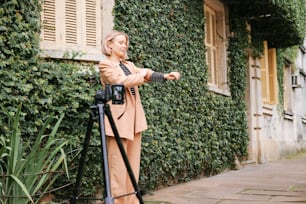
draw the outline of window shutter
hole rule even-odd
[[[262,58],[261,59],[261,72],[262,90],[262,94],[263,102],[269,104],[275,104],[278,102],[277,89],[277,75],[276,54],[276,49],[274,48],[268,48],[268,42],[264,40],[264,54]]]
[[[277,99],[277,73],[276,56],[276,49],[274,48],[272,48],[268,50],[268,56],[269,62],[268,67],[269,65],[269,80],[270,98],[270,103],[272,104],[276,104],[278,100]]]
[[[76,46],[77,42],[77,36],[78,32],[77,27],[77,4],[76,0],[66,0],[65,3],[65,32],[66,30],[65,35],[66,43],[75,44]]]
[[[86,45],[95,47],[96,45],[96,41],[97,35],[96,37],[97,32],[96,21],[97,23],[96,10],[96,6],[97,8],[96,1],[97,0],[87,0],[86,3],[86,13],[85,11],[86,17]]]
[[[263,55],[260,61],[261,67],[261,73],[262,91],[262,98],[264,103],[269,103],[269,84],[268,79],[269,81],[268,72],[268,48],[267,41],[264,41],[264,50]]]
[[[45,0],[43,4],[42,22],[43,28],[42,33],[43,39],[44,41],[55,42],[56,40],[56,19],[55,4],[55,0]]]

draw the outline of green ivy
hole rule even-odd
[[[290,46],[297,45],[302,43],[305,35],[305,0],[271,0],[267,1],[257,0],[241,0],[236,1],[228,0],[223,0],[231,9],[235,8],[235,11],[240,18],[244,19],[250,23],[252,28],[251,31],[253,37],[268,41],[271,47],[278,48],[285,48]]]
[[[279,109],[282,110],[283,110],[284,100],[284,72],[285,62],[290,63],[296,70],[295,64],[294,62],[297,57],[298,50],[298,46],[293,46],[283,49],[277,49],[277,74],[279,94],[278,96],[279,98]]]
[[[142,100],[148,120],[149,128],[143,135],[143,143],[140,184],[142,189],[149,191],[160,187],[191,180],[203,175],[210,176],[234,167],[234,160],[236,156],[241,159],[247,156],[247,144],[248,140],[246,120],[246,107],[244,95],[246,84],[247,57],[245,50],[251,48],[255,50],[261,47],[254,44],[249,44],[244,22],[236,12],[230,12],[230,26],[232,35],[229,42],[228,68],[231,96],[218,95],[207,90],[207,68],[205,60],[203,0],[165,0],[143,1],[116,0],[114,11],[115,29],[123,31],[129,34],[131,42],[129,53],[130,59],[139,66],[149,67],[161,72],[178,71],[183,75],[180,81],[168,82],[161,84],[147,84],[141,87]],[[40,1],[5,0],[0,9],[0,86],[0,101],[11,113],[15,112],[19,103],[23,105],[20,121],[23,125],[23,131],[28,137],[28,142],[33,140],[35,135],[49,115],[53,114],[58,117],[65,112],[65,116],[57,135],[69,142],[67,149],[70,175],[75,176],[78,163],[78,154],[81,149],[87,126],[89,107],[93,102],[94,92],[100,88],[99,76],[93,70],[93,65],[70,61],[45,59],[39,58],[40,15]],[[90,148],[82,188],[84,196],[96,193],[97,186],[102,186],[100,147]],[[69,197],[72,184],[76,181],[74,176],[71,180],[63,179],[58,181],[54,187],[71,186],[55,193],[60,197]],[[8,130],[6,125],[7,118],[0,112],[0,134],[5,135]],[[91,141],[93,145],[99,145],[98,131],[94,129],[94,134]],[[81,71],[85,68],[91,70],[94,75]]]

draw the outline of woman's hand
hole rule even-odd
[[[180,76],[180,73],[178,72],[171,72],[169,73],[164,75],[164,78],[167,80],[179,80]]]

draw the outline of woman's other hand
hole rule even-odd
[[[178,72],[171,72],[169,73],[164,75],[164,78],[167,80],[179,80],[180,76],[180,73]]]

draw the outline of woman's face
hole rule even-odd
[[[113,38],[109,45],[112,49],[112,51],[111,55],[114,56],[121,58],[119,59],[124,59],[126,55],[127,49],[127,40],[125,36],[123,35],[119,35],[114,38]]]

